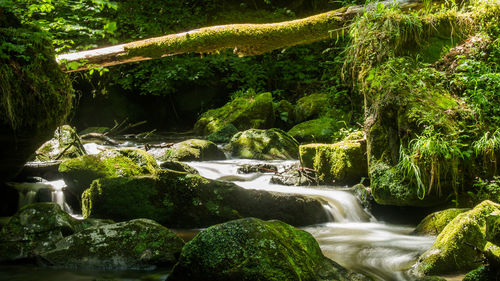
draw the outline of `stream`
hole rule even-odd
[[[244,188],[305,195],[319,198],[324,204],[324,209],[329,215],[329,222],[323,224],[307,226],[301,228],[312,234],[316,239],[325,255],[345,267],[370,276],[376,280],[413,280],[414,278],[409,272],[419,255],[429,248],[436,238],[432,236],[420,236],[410,235],[415,226],[396,225],[379,221],[363,208],[361,204],[348,187],[334,186],[288,186],[269,183],[274,173],[260,173],[238,174],[238,168],[245,164],[271,164],[277,167],[279,172],[297,163],[297,161],[264,161],[241,159],[232,159],[219,161],[185,162],[199,171],[200,175],[210,179],[231,181]],[[1,265],[0,270],[0,280],[109,280],[110,276],[114,280],[163,280],[166,275],[165,270],[157,270],[153,272],[90,272],[52,269],[26,265]],[[20,194],[20,206],[39,201],[50,201],[58,203],[64,210],[77,218],[81,218],[80,214],[74,213],[65,201],[63,190],[65,186],[64,181],[58,180],[49,182],[40,179],[34,183],[17,183],[13,184]],[[95,154],[106,147],[91,143],[84,146],[89,154]],[[200,230],[177,230],[181,236],[190,238]],[[127,143],[128,147],[133,143]]]

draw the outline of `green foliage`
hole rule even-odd
[[[435,132],[431,126],[424,130],[423,134],[410,141],[407,149],[401,146],[400,153],[400,160],[397,166],[403,173],[406,179],[417,186],[417,194],[421,200],[432,191],[434,186],[437,190],[438,196],[442,196],[442,180],[448,180],[447,184],[453,188],[456,197],[458,197],[459,169],[461,162],[464,158],[462,150],[464,145],[456,138],[447,138],[439,132]]]
[[[485,200],[490,200],[500,204],[500,176],[494,176],[492,180],[484,179],[477,177],[474,183],[474,190],[467,192],[471,198],[473,204],[477,204]]]
[[[14,130],[21,128],[46,129],[58,125],[68,115],[73,95],[73,90],[69,80],[59,69],[54,60],[54,52],[48,34],[29,24],[21,24],[15,16],[0,6],[0,118],[0,122],[8,125]]]
[[[21,20],[24,23],[31,23],[50,33],[53,37],[53,43],[58,52],[79,48],[86,49],[105,43],[103,38],[108,37],[117,29],[116,22],[108,18],[110,14],[117,10],[118,6],[117,2],[105,0],[45,0],[41,1],[27,0],[17,0],[15,1],[6,1],[2,4],[9,7]]]

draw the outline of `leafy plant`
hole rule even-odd
[[[491,200],[497,203],[500,203],[500,176],[495,176],[490,180],[486,179],[476,178],[474,184],[474,190],[468,192],[468,193],[472,200],[472,204],[475,205],[485,200]]]

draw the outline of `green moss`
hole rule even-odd
[[[448,223],[452,220],[458,215],[468,210],[469,209],[460,209],[452,208],[441,211],[435,212],[425,217],[419,224],[415,229],[414,233],[419,234],[433,235],[437,235],[446,227]]]
[[[492,213],[486,217],[486,240],[491,242],[497,245],[500,245],[500,211],[492,212]]]
[[[175,233],[153,221],[144,218],[125,222],[98,226],[86,229],[65,238],[58,242],[55,249],[42,254],[43,260],[53,266],[71,268],[100,270],[123,269],[147,269],[153,266],[170,266],[175,263],[184,243]]]
[[[258,129],[252,129],[239,133],[233,136],[229,145],[232,156],[239,158],[258,159],[272,160],[275,159],[296,159],[298,155],[298,142],[292,137],[281,130],[277,129],[262,130]]]
[[[327,94],[321,93],[314,94],[308,95],[299,99],[296,104],[295,109],[295,117],[297,122],[301,122],[315,118],[319,117],[328,111],[332,105],[329,98]]]
[[[214,181],[196,175],[168,170],[161,170],[154,176],[103,178],[94,181],[89,189],[82,194],[82,207],[84,217],[101,218],[110,218],[114,220],[125,220],[137,218],[146,218],[153,219],[164,225],[175,227],[204,227],[242,217],[259,217],[269,219],[281,219],[296,225],[307,225],[328,221],[320,200],[296,195],[279,195],[265,191],[251,190],[246,190],[230,182]]]
[[[226,158],[222,150],[218,148],[216,144],[210,141],[198,139],[191,139],[178,143],[169,148],[165,149],[164,154],[157,159],[163,161],[196,161],[219,160],[225,160]]]
[[[23,207],[15,214],[3,228],[0,237],[0,261],[11,261],[15,260],[35,257],[38,253],[51,249],[55,244],[59,240],[66,236],[74,233],[79,223],[76,219],[74,219],[61,209],[59,205],[52,203],[35,203]]]
[[[245,130],[253,128],[261,128],[263,129],[272,127],[275,119],[273,108],[271,93],[265,93],[254,96],[256,97],[239,97],[228,103],[221,108],[210,110],[202,114],[200,118],[194,126],[194,129],[197,134],[206,135],[218,132],[230,124],[234,126],[239,130]]]
[[[310,168],[316,171],[316,175],[319,182],[326,184],[350,184],[359,183],[362,177],[367,177],[367,162],[365,154],[366,147],[364,141],[344,141],[333,144],[316,144],[300,145],[299,150],[301,164],[305,167]]]
[[[80,195],[83,191],[89,187],[93,180],[100,178],[119,177],[127,176],[146,175],[154,174],[159,167],[153,157],[143,150],[132,148],[126,148],[124,149],[116,149],[104,151],[96,155],[86,155],[76,158],[63,161],[59,167],[59,171],[63,176],[66,183],[76,195]]]
[[[417,265],[417,269],[420,273],[427,274],[443,274],[471,269],[478,266],[481,259],[480,254],[474,247],[483,250],[486,244],[485,236],[486,228],[486,218],[490,213],[500,210],[500,205],[489,201],[483,201],[472,210],[458,215],[448,224],[438,236],[432,247],[428,250],[420,257]]]
[[[207,140],[217,143],[227,143],[231,140],[232,136],[238,133],[238,129],[232,124],[231,123],[227,125],[226,125],[219,130],[215,132],[210,134],[207,136]]]
[[[253,218],[248,218],[213,226],[201,232],[183,248],[179,262],[169,278],[173,280],[263,280],[346,280],[354,274],[334,263],[323,256],[318,244],[310,234],[279,221],[263,221]],[[360,280],[364,280],[362,276],[356,276]]]
[[[65,120],[71,110],[73,91],[70,80],[60,69],[55,60],[55,53],[48,34],[42,31],[33,25],[21,24],[5,9],[1,9],[0,16],[4,19],[0,23],[0,37],[4,47],[0,48],[0,123],[9,126],[14,131],[33,130],[32,136],[36,135],[37,130],[48,130],[52,131]]]
[[[139,56],[146,57],[160,57],[165,54],[190,53],[190,52],[205,53],[216,52],[228,48],[233,48],[235,53],[242,55],[252,55],[261,54],[275,49],[287,47],[302,43],[319,41],[330,37],[330,31],[342,26],[344,20],[335,12],[342,12],[346,10],[343,8],[332,12],[325,13],[302,19],[293,21],[271,24],[255,25],[257,24],[236,24],[203,28],[199,29],[180,35],[169,35],[143,41],[126,44],[124,47],[128,53],[123,59]]]
[[[332,142],[334,134],[343,126],[343,122],[330,118],[320,118],[303,122],[294,126],[294,127],[287,132],[298,141],[302,143],[320,142],[324,142],[328,143]]]

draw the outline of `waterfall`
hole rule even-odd
[[[59,205],[62,209],[70,214],[73,214],[73,211],[70,207],[65,200],[64,190],[66,187],[64,180],[48,181],[39,178],[39,182],[8,183],[8,185],[16,189],[19,193],[19,197],[18,208],[34,203],[39,202],[53,202]]]
[[[410,234],[415,227],[393,225],[377,221],[368,211],[364,210],[359,200],[350,192],[349,188],[337,186],[316,186],[312,187],[271,184],[270,180],[273,175],[268,173],[237,174],[238,167],[244,164],[272,164],[278,167],[279,172],[297,162],[295,161],[262,161],[238,159],[231,160],[199,162],[188,162],[187,164],[197,169],[201,175],[207,178],[229,180],[244,188],[303,195],[314,197],[324,202],[324,209],[329,215],[330,221],[326,223],[302,228],[314,236],[325,255],[345,267],[368,275],[377,280],[412,280],[416,278],[409,273],[410,267],[414,264],[419,255],[432,246],[435,236],[415,236]]]

